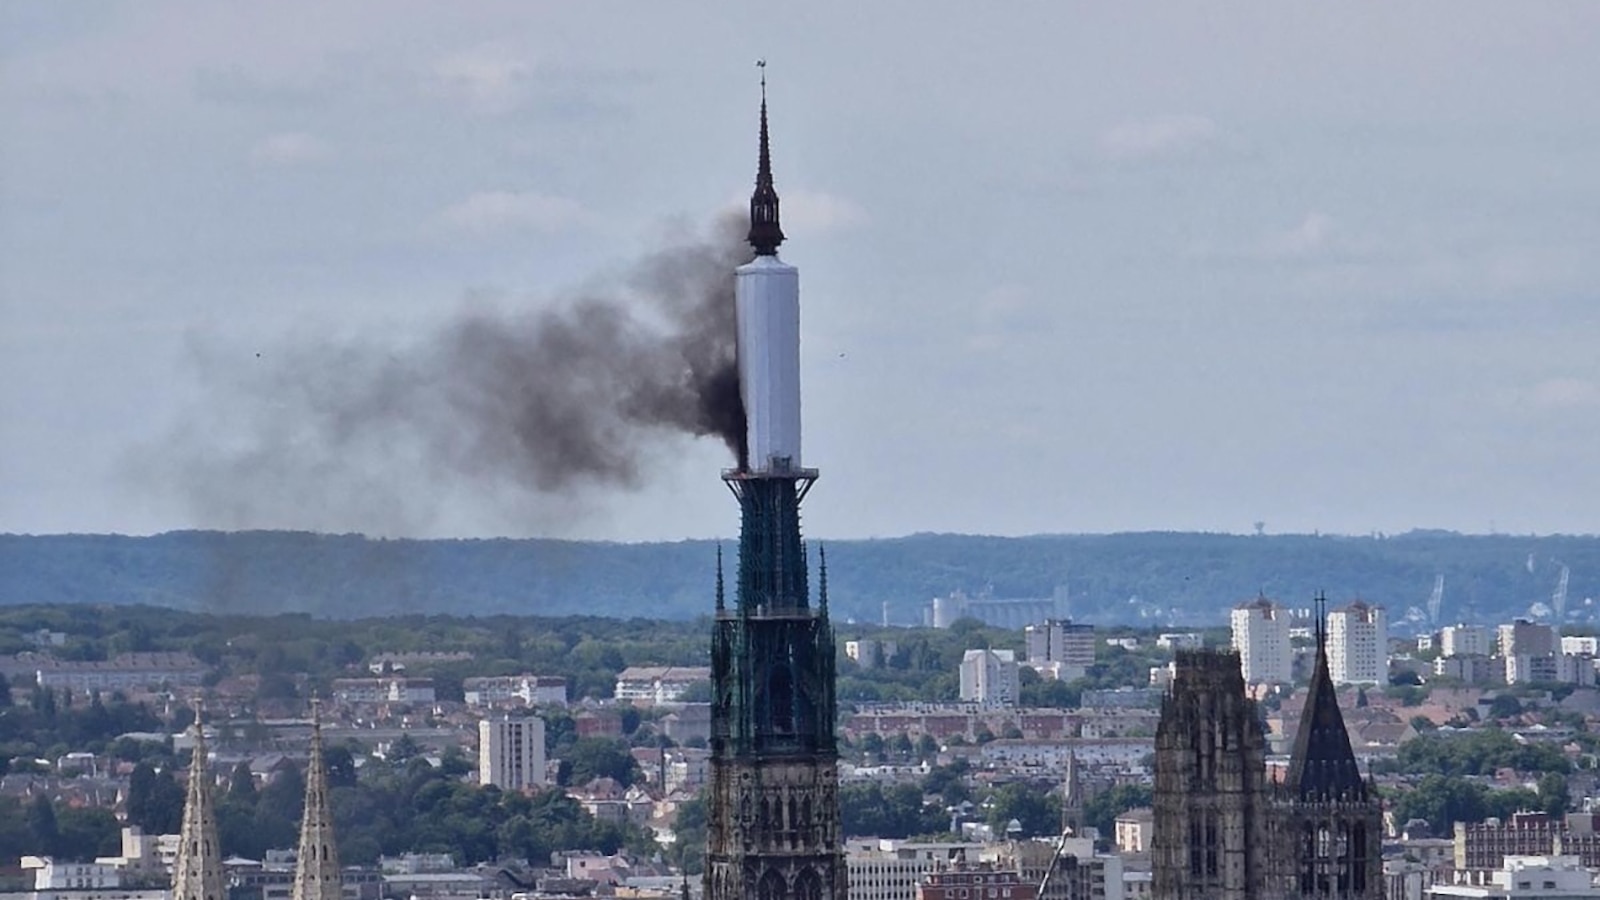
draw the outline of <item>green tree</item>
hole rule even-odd
[[[1027,838],[1060,834],[1060,806],[1056,799],[1046,791],[1027,783],[1018,782],[1001,786],[989,797],[987,821],[996,836],[1007,835],[1010,824],[1014,821],[1020,825],[1022,837]]]
[[[29,834],[34,846],[38,847],[45,855],[54,855],[59,852],[61,843],[58,823],[53,804],[49,798],[43,794],[38,794],[28,808],[26,821]]]
[[[1103,836],[1114,834],[1116,818],[1131,809],[1150,806],[1153,798],[1152,789],[1150,785],[1124,784],[1099,793],[1087,801],[1084,806],[1085,824],[1097,828]]]
[[[1567,779],[1559,774],[1547,773],[1541,777],[1537,783],[1537,790],[1540,808],[1553,817],[1564,816],[1570,807],[1571,801]]]
[[[561,761],[559,771],[561,783],[565,785],[584,785],[597,778],[611,778],[624,786],[632,785],[638,773],[638,767],[625,744],[606,738],[592,737],[577,740]]]
[[[59,839],[55,852],[60,858],[88,863],[98,857],[116,855],[120,846],[120,824],[110,810],[102,807],[68,808],[61,809],[57,816]]]

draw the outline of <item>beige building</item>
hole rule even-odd
[[[1262,596],[1237,606],[1230,613],[1231,645],[1240,658],[1243,677],[1247,683],[1286,683],[1292,681],[1293,673],[1290,633],[1291,610]]]
[[[975,649],[965,651],[959,670],[961,701],[1009,707],[1017,704],[1019,692],[1019,668],[1012,650]]]
[[[846,859],[850,900],[911,900],[924,876],[968,859],[976,862],[982,844],[960,842],[918,842],[872,839],[854,839],[846,843]]]
[[[517,791],[547,783],[544,721],[536,716],[514,718],[504,717],[479,721],[479,760],[478,777],[480,785],[495,785],[503,790]]]
[[[1327,650],[1330,671],[1334,685],[1357,684],[1388,684],[1388,635],[1385,609],[1357,600],[1328,614]]]

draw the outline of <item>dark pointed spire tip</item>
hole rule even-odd
[[[756,62],[761,74],[761,96],[758,170],[755,189],[750,202],[750,226],[748,240],[758,256],[776,256],[778,247],[784,240],[779,219],[779,200],[773,182],[770,152],[770,141],[767,115],[765,58]]]

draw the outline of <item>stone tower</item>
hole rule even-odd
[[[827,609],[826,562],[821,559],[816,606],[809,595],[806,548],[801,538],[799,507],[818,474],[801,466],[799,420],[799,299],[797,270],[778,259],[777,249],[783,238],[771,168],[764,78],[757,183],[751,202],[749,239],[755,258],[734,273],[740,391],[746,414],[745,446],[738,467],[723,476],[739,503],[741,518],[735,606],[725,607],[719,556],[712,654],[712,734],[704,891],[707,900],[846,900],[846,878],[839,814],[834,683],[835,646]]]
[[[1382,868],[1382,805],[1373,786],[1360,774],[1338,703],[1326,651],[1326,630],[1323,625],[1324,599],[1318,597],[1317,658],[1285,782],[1277,786],[1275,817],[1275,884],[1286,896],[1336,898],[1340,900],[1382,900],[1384,888]]]
[[[1178,651],[1174,679],[1163,701],[1155,743],[1154,828],[1152,852],[1153,900],[1245,900],[1264,896],[1272,869],[1268,839],[1270,809],[1265,780],[1266,740],[1256,704],[1246,696],[1239,654],[1227,650]]]
[[[306,781],[304,810],[300,834],[292,900],[340,900],[342,893],[342,880],[332,815],[328,800],[327,774],[323,751],[319,704],[313,699],[313,727]]]
[[[200,719],[200,711],[197,707],[194,727],[195,743],[189,774],[179,847],[172,879],[172,900],[227,900],[215,812],[212,800],[212,785],[207,766],[208,755]]]
[[[1062,790],[1061,824],[1063,833],[1079,834],[1082,829],[1084,817],[1084,795],[1078,763],[1075,753],[1069,752],[1066,762],[1066,770]]]

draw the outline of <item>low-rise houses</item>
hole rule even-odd
[[[468,706],[488,707],[512,704],[519,701],[524,706],[539,706],[544,705],[565,706],[568,700],[567,691],[567,682],[564,677],[523,674],[511,676],[470,677],[463,680],[463,699]]]

